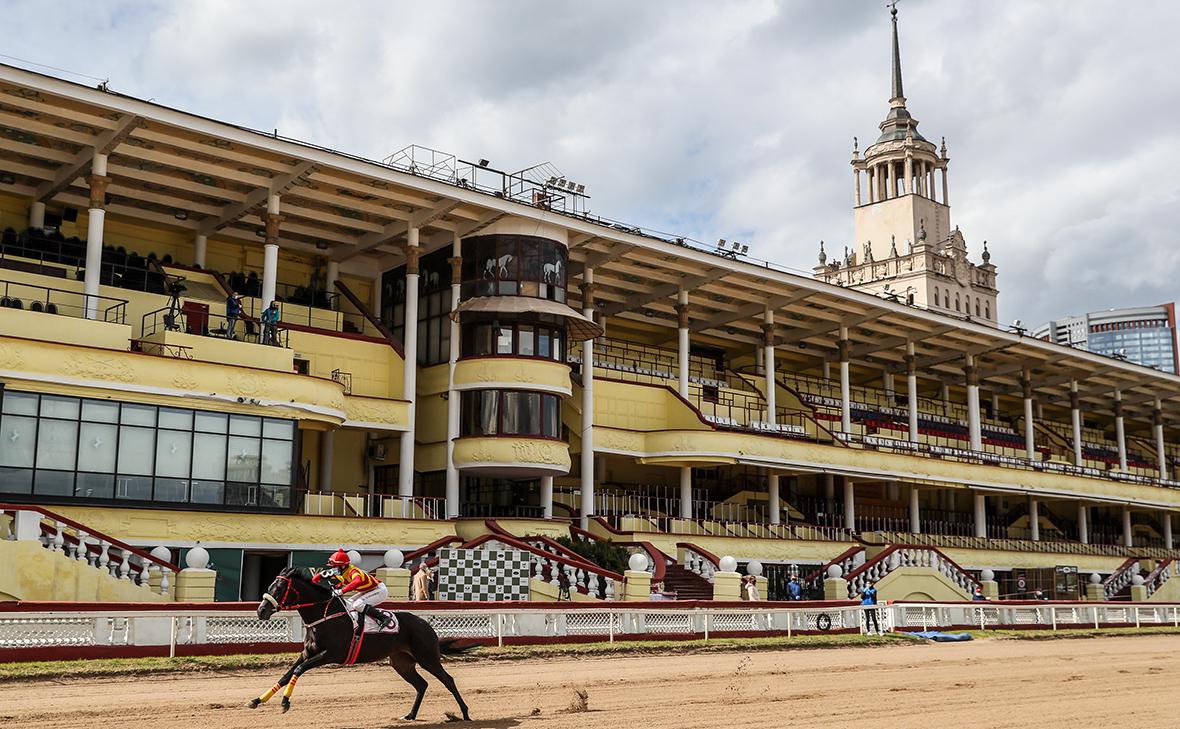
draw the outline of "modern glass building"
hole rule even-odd
[[[1129,361],[1153,367],[1165,372],[1176,373],[1180,370],[1180,359],[1177,352],[1175,303],[1169,303],[1159,306],[1116,309],[1053,320],[1035,329],[1032,334],[1040,339],[1073,346],[1104,355],[1124,357]]]

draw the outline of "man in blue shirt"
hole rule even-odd
[[[227,324],[225,337],[233,340],[237,321],[240,317],[242,308],[241,301],[241,294],[232,291],[227,298],[225,306]]]
[[[801,600],[801,587],[796,577],[791,577],[788,586],[788,599],[794,601]]]
[[[280,317],[279,305],[277,301],[272,301],[269,307],[264,310],[260,318],[263,327],[262,338],[262,343],[268,345],[277,345],[277,327]]]
[[[882,633],[877,614],[877,590],[873,585],[869,585],[861,591],[861,606],[870,606],[864,610],[866,632],[873,632]]]

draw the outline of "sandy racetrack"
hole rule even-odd
[[[915,729],[967,726],[996,727],[1137,727],[1175,725],[1160,698],[1169,694],[1180,678],[1180,635],[1037,641],[986,640],[964,644],[604,658],[466,662],[449,666],[472,709],[473,727],[641,727],[645,729],[692,727],[843,727],[871,725]],[[386,665],[309,672],[296,688],[292,712],[281,716],[277,699],[253,712],[244,703],[272,684],[279,671],[14,683],[0,686],[0,726],[123,729],[174,728],[256,729],[271,726],[328,729],[442,725],[444,711],[455,710],[451,696],[432,679],[418,722],[399,720],[408,709],[412,690]],[[559,713],[570,704],[575,686],[589,692],[589,713]]]

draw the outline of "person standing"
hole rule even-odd
[[[241,294],[233,291],[232,290],[226,300],[225,309],[227,322],[225,335],[227,339],[233,339],[237,322],[241,315],[242,308],[241,299]]]
[[[427,564],[422,564],[413,577],[413,599],[416,601],[426,601],[431,599],[430,590],[430,581],[432,576],[432,572]]]
[[[262,313],[261,320],[263,328],[262,337],[262,343],[266,345],[277,345],[277,326],[280,315],[277,301],[272,301],[270,305]]]
[[[874,585],[869,585],[860,592],[862,598],[861,605],[865,607],[864,611],[866,633],[875,631],[880,635],[882,632],[878,618],[877,597],[877,590]]]
[[[802,599],[802,590],[797,577],[791,577],[787,587],[788,591],[788,599],[792,601],[798,601]]]
[[[743,599],[750,601],[760,601],[760,594],[757,585],[757,578],[753,575],[745,575],[744,580]]]

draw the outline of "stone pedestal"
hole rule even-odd
[[[756,585],[760,599],[764,601],[769,599],[768,594],[768,578],[764,576],[758,576],[756,579]]]
[[[409,570],[401,567],[397,568],[382,567],[375,570],[375,576],[386,585],[391,601],[405,601],[410,599],[411,574]]]
[[[999,600],[999,586],[997,582],[993,580],[985,580],[980,582],[982,596],[988,600]]]
[[[841,577],[833,578],[828,577],[824,581],[824,600],[845,600],[849,599],[847,581]]]
[[[626,570],[624,574],[625,580],[625,587],[622,599],[625,601],[646,601],[650,599],[651,589],[651,574],[646,571]]]
[[[713,577],[713,599],[716,601],[737,601],[741,599],[740,591],[742,575],[736,572],[728,572],[716,571]]]
[[[1102,583],[1090,583],[1086,585],[1085,596],[1087,600],[1096,601],[1102,601],[1106,600]]]
[[[1130,589],[1130,600],[1133,602],[1145,602],[1148,598],[1148,594],[1146,585],[1132,585]]]
[[[215,598],[216,574],[214,570],[199,568],[186,568],[177,573],[176,577],[175,598],[177,602],[214,602]]]

